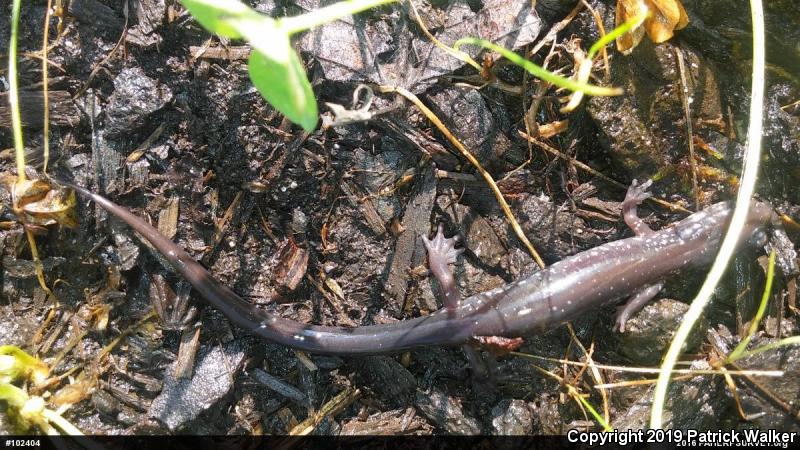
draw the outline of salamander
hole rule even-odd
[[[624,220],[635,233],[633,237],[607,243],[564,259],[523,279],[459,301],[455,285],[447,267],[456,258],[455,239],[444,239],[441,228],[434,239],[424,241],[429,253],[429,264],[443,291],[446,307],[427,316],[385,324],[350,328],[312,325],[282,318],[253,305],[219,282],[186,252],[142,219],[104,197],[72,183],[60,182],[95,202],[128,225],[153,245],[165,258],[200,294],[206,301],[225,315],[236,325],[261,338],[297,349],[318,354],[352,355],[390,353],[422,346],[465,344],[480,336],[516,337],[547,331],[588,311],[627,296],[631,299],[618,316],[616,328],[623,329],[625,320],[659,292],[662,278],[680,269],[708,264],[715,256],[732,212],[732,204],[725,202],[715,204],[659,231],[652,231],[637,215],[636,206],[651,195],[647,192],[650,182],[639,184],[634,180],[622,205]],[[740,244],[761,228],[775,222],[775,214],[766,203],[752,201]]]

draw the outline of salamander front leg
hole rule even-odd
[[[439,224],[437,235],[432,239],[422,236],[423,242],[428,254],[428,260],[430,269],[439,284],[443,302],[447,310],[450,317],[454,316],[460,300],[460,295],[455,283],[454,275],[449,265],[455,263],[458,255],[462,253],[464,249],[456,249],[455,246],[459,240],[458,235],[451,238],[445,238],[443,232],[443,225]]]
[[[628,319],[639,311],[660,292],[663,286],[664,282],[659,282],[659,283],[642,288],[635,293],[625,304],[619,307],[615,323],[615,331],[624,332],[626,323]]]
[[[637,216],[637,206],[653,194],[647,191],[652,184],[652,180],[649,179],[641,184],[635,179],[632,182],[622,203],[622,212],[623,218],[626,223],[637,236],[645,235],[653,233],[653,230],[643,221]]]

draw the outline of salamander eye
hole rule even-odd
[[[755,247],[763,247],[767,242],[767,233],[763,230],[759,229],[754,231],[748,240],[749,244]]]

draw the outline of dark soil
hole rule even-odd
[[[71,0],[59,37],[57,17],[50,23],[51,173],[87,186],[150,220],[241,296],[270,311],[301,322],[352,327],[426,315],[440,308],[436,284],[428,278],[421,238],[443,222],[448,235],[461,234],[466,248],[455,270],[463,296],[493,289],[538,270],[478,173],[413,106],[392,95],[375,95],[373,120],[303,133],[261,98],[247,76],[245,43],[213,38],[172,0],[132,0],[127,19],[121,1]],[[47,280],[60,301],[54,316],[41,331],[51,306],[33,275],[30,250],[19,225],[1,230],[2,286],[0,344],[17,344],[51,364],[54,376],[77,370],[49,388],[51,402],[75,403],[64,415],[86,434],[286,434],[342,393],[345,407],[313,424],[313,434],[562,434],[571,428],[600,429],[566,390],[570,383],[601,412],[604,401],[594,384],[654,378],[652,374],[600,371],[601,381],[582,367],[517,356],[493,357],[481,351],[490,375],[478,378],[460,348],[423,348],[405,354],[367,357],[319,357],[255,339],[203,303],[128,227],[80,199],[78,228],[52,228],[37,240]],[[493,69],[501,82],[477,90],[476,72],[435,49],[410,16],[407,5],[394,4],[311,32],[297,41],[323,113],[325,101],[349,107],[358,83],[398,84],[418,94],[493,174],[524,231],[547,263],[631,234],[619,217],[619,205],[631,180],[657,177],[655,195],[691,211],[734,196],[747,127],[750,78],[750,27],[747,1],[685,0],[691,23],[667,43],[656,45],[646,39],[627,57],[609,45],[609,75],[598,63],[595,82],[625,88],[623,97],[587,98],[575,112],[562,115],[557,92],[500,60]],[[700,376],[673,383],[666,419],[675,429],[768,428],[799,431],[793,405],[800,397],[800,350],[789,347],[744,360],[739,368],[785,370],[782,378],[737,378],[738,396],[752,421],[741,420],[733,396],[722,377]],[[800,112],[798,98],[800,11],[793,0],[767,2],[769,67],[759,196],[790,217],[800,218]],[[670,278],[656,303],[639,313],[624,334],[613,332],[614,305],[572,322],[575,335],[597,363],[636,367],[657,365],[670,336],[702,281],[704,270],[692,269]],[[764,285],[759,251],[741,252],[686,357],[699,369],[735,346],[748,327]],[[32,53],[40,50],[45,1],[23,2],[19,71],[29,164],[42,166],[41,63]],[[491,18],[497,36],[485,35],[521,52],[532,48],[575,7],[575,1],[537,1],[535,10]],[[520,5],[497,2],[418,3],[430,30],[447,43],[488,30],[474,25],[490,13]],[[572,75],[571,44],[587,49],[600,36],[594,15],[583,7],[558,35],[530,58]],[[798,333],[795,279],[780,276],[765,321],[751,346]],[[651,384],[609,389],[610,423],[616,428],[642,428],[649,419]],[[563,325],[544,334],[527,337],[520,353],[583,362],[585,355]],[[0,149],[14,147],[5,105],[7,72],[5,56],[0,64]],[[656,229],[686,215],[649,202],[639,212]],[[277,17],[319,7],[311,0],[294,3],[247,2]],[[696,165],[690,163],[678,51],[684,62],[685,87],[690,99]],[[189,295],[189,305],[140,324],[153,304]],[[526,115],[538,124],[541,142],[567,156],[561,159],[522,139]],[[614,28],[614,1],[589,1],[608,31]],[[1,3],[0,52],[6,56],[11,2]],[[98,351],[124,333],[118,345],[97,364]],[[92,312],[108,310],[109,325],[99,330]],[[569,120],[561,133],[545,136],[546,124]],[[2,171],[14,171],[13,152],[5,151]],[[503,42],[505,29],[530,32]],[[4,192],[3,220],[14,221]],[[585,171],[583,163],[608,178]],[[2,432],[13,431],[3,418]]]

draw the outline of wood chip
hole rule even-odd
[[[158,227],[159,232],[170,239],[174,238],[177,232],[177,225],[179,214],[179,197],[171,197],[168,201],[166,207],[159,212]]]
[[[195,359],[199,346],[200,327],[193,330],[189,329],[184,331],[181,336],[181,341],[173,372],[174,377],[180,379],[191,379],[194,369]]]
[[[309,258],[309,254],[308,250],[297,246],[292,238],[286,240],[280,248],[277,254],[277,263],[274,270],[274,280],[280,286],[290,291],[295,290],[303,279],[306,273]]]
[[[428,234],[430,227],[430,214],[435,202],[436,192],[436,180],[434,168],[430,166],[421,170],[421,177],[417,180],[412,197],[405,209],[402,223],[405,229],[397,239],[390,269],[386,284],[386,290],[391,300],[388,306],[390,311],[397,316],[407,307],[406,298],[408,287],[408,279],[407,270],[411,267],[421,264],[424,260],[424,252],[420,236]]]
[[[72,126],[78,123],[80,119],[79,113],[72,100],[70,93],[66,91],[49,91],[50,125],[67,125]],[[42,128],[44,114],[43,93],[39,91],[22,91],[19,96],[20,110],[22,125],[27,128]],[[0,93],[0,127],[11,128],[10,108],[8,104],[8,93]]]
[[[244,60],[248,59],[252,49],[248,46],[217,47],[210,47],[190,46],[190,52],[194,59],[203,58],[208,59],[233,60]]]
[[[369,226],[375,234],[379,236],[387,232],[383,222],[383,221],[371,201],[368,199],[361,201],[356,194],[356,188],[351,182],[345,181],[340,186],[350,202],[355,208],[359,208],[362,212]]]
[[[309,406],[309,401],[307,396],[296,387],[277,378],[260,369],[256,368],[249,372],[254,379],[271,390],[297,403],[302,406]]]

